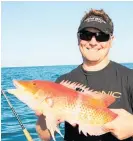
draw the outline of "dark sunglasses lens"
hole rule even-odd
[[[90,33],[92,32],[83,31],[85,32],[80,32],[79,36],[80,34],[80,39],[83,40],[84,40],[88,41],[92,39],[93,34]]]
[[[99,34],[95,36],[96,40],[101,42],[105,42],[109,40],[110,36],[109,34],[101,33],[99,33]]]
[[[81,36],[79,36],[81,40],[91,41],[89,40],[91,40],[94,35],[96,39],[96,40],[100,42],[105,42],[109,40],[110,36],[109,34],[106,34],[102,32],[94,33],[86,31],[83,31],[82,33],[81,31],[79,35]]]

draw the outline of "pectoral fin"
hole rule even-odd
[[[45,101],[49,107],[52,107],[54,103],[53,99],[51,98],[53,97],[47,97],[46,96]]]

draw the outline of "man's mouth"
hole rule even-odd
[[[86,47],[87,50],[94,51],[99,51],[101,49],[95,48],[90,48]]]
[[[102,49],[101,47],[92,47],[92,48],[84,46],[87,50],[93,50],[91,51],[95,50],[93,51],[98,51]]]

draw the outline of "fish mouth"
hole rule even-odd
[[[25,88],[20,84],[18,80],[13,80],[13,83],[17,90],[18,89],[24,90]]]

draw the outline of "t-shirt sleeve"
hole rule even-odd
[[[133,70],[131,70],[130,74],[129,72],[128,81],[128,86],[129,94],[130,98],[129,96],[130,100],[130,104],[133,112]]]

